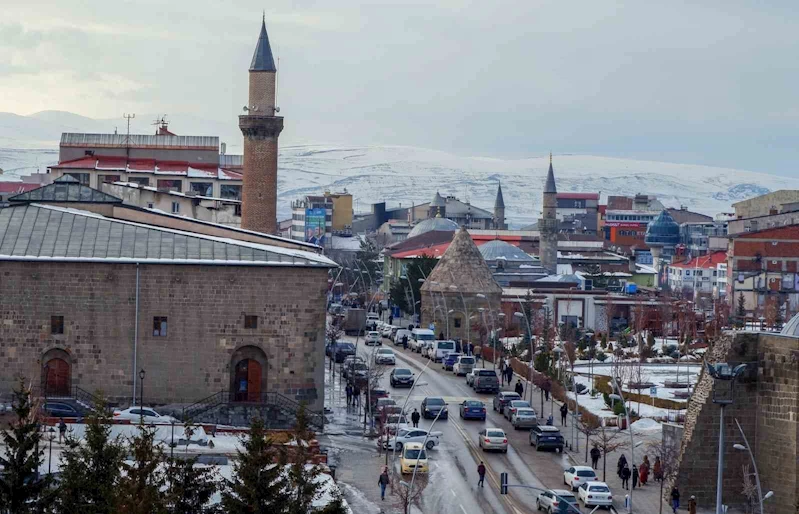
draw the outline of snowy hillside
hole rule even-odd
[[[290,217],[290,202],[304,194],[346,190],[354,195],[356,211],[368,211],[371,203],[385,200],[389,207],[430,201],[436,191],[454,195],[484,209],[492,210],[498,180],[502,183],[508,221],[513,228],[532,223],[541,215],[541,193],[548,164],[548,156],[517,160],[457,156],[443,152],[411,147],[373,146],[283,145],[279,159],[279,214],[282,219]],[[712,215],[730,210],[730,205],[737,201],[778,189],[799,189],[799,180],[742,170],[583,155],[555,155],[554,164],[558,190],[562,192],[600,192],[604,200],[609,195],[655,194],[667,207],[685,205],[690,209]],[[29,116],[0,113],[0,168],[4,170],[0,180],[16,180],[56,162],[58,141],[62,131],[93,131],[112,132],[120,120],[95,120],[64,112],[47,111]],[[225,129],[215,122],[200,120],[183,121],[196,134],[219,134],[231,153],[239,151],[240,139],[235,139],[235,125]],[[140,116],[135,121],[132,132],[149,133],[148,123],[155,117]],[[190,133],[179,129],[176,122],[174,128],[177,133]]]

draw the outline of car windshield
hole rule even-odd
[[[605,493],[610,492],[608,488],[609,487],[597,485],[599,486],[592,486],[588,489],[592,492],[603,492]]]
[[[520,396],[516,393],[505,393],[503,394],[503,398],[507,401],[511,401],[520,399]]]
[[[395,400],[388,398],[380,398],[376,401],[378,406],[389,405],[394,405],[396,404]]]
[[[368,368],[367,367],[364,363],[356,361],[355,360],[352,364],[352,367],[356,370],[365,370]]]
[[[438,348],[444,350],[454,350],[456,344],[452,341],[442,341],[438,343]]]
[[[394,414],[393,414],[388,416],[387,421],[392,424],[399,423],[407,423],[407,419],[404,415]]]
[[[431,341],[435,339],[435,336],[432,334],[417,334],[416,337],[417,340],[427,341]]]
[[[382,354],[389,354],[393,355],[393,351],[390,349],[379,349],[377,352],[377,353]]]
[[[522,400],[514,400],[510,402],[513,407],[531,407],[530,403],[528,401]]]
[[[407,449],[405,452],[405,458],[410,459],[427,459],[425,450],[413,449]]]
[[[341,342],[334,345],[339,349],[354,349],[354,345],[351,343],[341,343]]]
[[[564,494],[560,494],[558,499],[566,502],[572,504],[577,504],[577,500],[575,496],[571,495]]]
[[[405,369],[402,368],[394,370],[394,374],[398,376],[402,375],[403,376],[408,376],[412,375],[412,373],[409,369]]]
[[[426,402],[427,405],[434,405],[432,406],[439,405],[444,405],[445,403],[443,399],[441,398],[428,398]]]
[[[489,430],[491,431],[487,431],[486,436],[492,438],[504,438],[505,436],[504,432],[500,431],[495,431]]]
[[[580,470],[577,472],[577,476],[582,477],[594,477],[596,476],[594,472],[590,470]]]
[[[531,409],[518,409],[517,414],[517,415],[522,417],[529,416],[535,416],[535,411]]]
[[[462,357],[459,362],[462,364],[473,364],[475,363],[475,359],[472,357]]]
[[[368,331],[368,336],[373,337],[378,337],[379,335],[380,334],[376,331],[370,331],[369,333]]]
[[[466,401],[465,404],[468,407],[483,407],[483,403],[479,401],[473,400],[469,400],[471,401]]]
[[[480,370],[479,372],[479,376],[492,376],[496,377],[496,373],[494,371],[490,370]]]

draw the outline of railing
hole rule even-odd
[[[224,404],[253,405],[263,405],[272,406],[295,414],[301,408],[301,404],[277,392],[262,392],[256,395],[249,393],[245,399],[238,399],[236,393],[229,391],[219,391],[188,406],[183,409],[182,419],[185,421],[196,417],[214,408]],[[324,426],[324,413],[311,411],[306,409],[309,425],[321,430]]]

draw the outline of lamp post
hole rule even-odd
[[[411,297],[413,303],[412,308],[413,308],[414,324],[416,323],[416,302],[412,284],[408,276],[406,275],[401,275],[400,277],[401,279],[405,279],[408,283],[410,289]]]
[[[768,491],[765,496],[763,495],[760,482],[759,475],[755,459],[750,447],[747,439],[737,419],[734,420],[740,432],[745,444],[744,445],[738,444],[734,444],[734,449],[741,451],[748,451],[752,462],[758,495],[759,503],[759,509],[761,514],[764,514],[764,501],[774,495],[773,491]]]
[[[633,430],[631,426],[629,412],[629,407],[624,405],[625,400],[624,399],[621,387],[615,376],[611,376],[612,381],[618,395],[621,400],[623,406],[625,406],[625,413],[627,424],[627,428],[629,432],[630,438],[631,463],[635,463],[634,453],[635,445],[633,437]],[[630,490],[629,501],[629,513],[633,513],[633,496],[634,488]]]
[[[48,476],[51,472],[52,454],[52,447],[53,441],[55,437],[55,431],[54,427],[49,427],[48,432],[49,445],[48,464]],[[761,506],[762,508],[762,501]]]
[[[733,368],[727,363],[718,363],[714,364],[706,363],[706,369],[715,382],[714,384],[712,401],[720,406],[719,437],[717,471],[716,514],[724,514],[722,500],[723,484],[724,450],[724,408],[734,402],[734,389],[735,381],[747,368],[747,364],[740,364]],[[730,382],[730,393],[728,397],[722,397],[717,394],[717,385],[719,381]]]
[[[143,384],[145,377],[146,373],[143,368],[139,371],[140,385],[140,405],[139,403],[140,411],[140,423],[143,424]]]

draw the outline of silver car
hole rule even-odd
[[[504,430],[497,428],[488,428],[479,432],[478,436],[479,442],[478,441],[479,446],[483,451],[490,450],[498,450],[507,453],[508,449],[508,440]]]
[[[510,416],[510,421],[515,430],[531,428],[537,425],[538,422],[535,410],[531,408],[517,408],[515,412]]]

